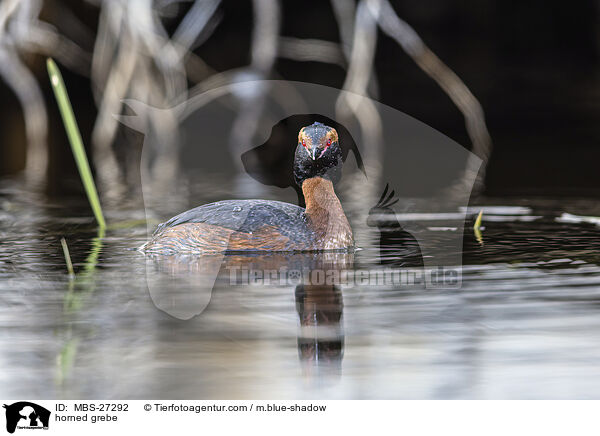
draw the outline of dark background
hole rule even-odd
[[[600,1],[580,0],[576,2],[529,0],[516,2],[481,0],[427,0],[423,1],[392,1],[397,13],[417,31],[424,41],[465,83],[482,104],[494,146],[486,178],[486,195],[545,195],[600,196],[600,180],[597,169],[600,162]],[[468,148],[470,144],[461,114],[441,89],[415,65],[396,43],[380,32],[375,61],[376,76],[379,83],[379,100],[424,122]],[[223,19],[213,34],[196,52],[216,71],[246,66],[250,60],[251,2],[236,0],[222,4]],[[321,0],[287,0],[282,3],[282,35],[338,41],[338,28],[329,2]],[[57,194],[66,188],[60,182],[66,174],[76,175],[76,171],[47,79],[44,56],[29,56],[24,59],[34,70],[44,90],[49,111],[49,144],[51,151],[48,192]],[[25,132],[19,103],[6,86],[0,82],[0,131],[3,135],[0,150],[0,175],[14,174],[23,168],[25,153]],[[279,58],[275,65],[276,77],[342,87],[345,72],[341,67],[313,62],[300,62]],[[68,71],[61,65],[85,142],[89,146],[95,111],[88,79]],[[55,0],[44,7],[44,19],[51,22],[67,7],[94,30],[99,10],[85,2]],[[93,41],[77,41],[91,53]],[[61,32],[69,36],[69,28],[59,27]]]

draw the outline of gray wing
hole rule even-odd
[[[206,223],[244,232],[251,232],[260,227],[266,225],[275,226],[285,234],[296,237],[304,237],[308,230],[306,226],[305,209],[289,203],[267,200],[226,200],[200,206],[184,212],[159,225],[154,235],[158,234],[168,228],[185,223]]]

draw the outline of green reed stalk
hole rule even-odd
[[[61,238],[61,243],[65,260],[67,265],[67,269],[70,277],[73,278],[75,275],[68,247],[65,238]]]
[[[103,228],[106,226],[96,188],[87,158],[80,133],[62,76],[55,62],[51,58],[47,58],[47,68],[54,93],[56,98],[66,131],[76,162],[81,177],[89,202],[99,226]]]

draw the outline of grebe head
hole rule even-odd
[[[315,177],[321,177],[336,182],[341,178],[342,151],[340,147],[337,131],[333,128],[318,122],[316,122],[311,125],[302,128],[299,133],[298,138],[298,144],[295,152],[294,165],[294,177],[297,184],[301,187],[304,180]]]

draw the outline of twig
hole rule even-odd
[[[62,247],[67,267],[68,272],[71,279],[75,277],[75,275],[68,247],[65,238],[61,238],[60,242],[61,242]]]
[[[388,0],[367,0],[370,7],[377,19],[380,27],[386,34],[393,38],[427,75],[431,77],[446,93],[462,113],[465,119],[466,129],[473,145],[472,152],[484,161],[475,179],[474,194],[478,194],[482,191],[486,165],[492,148],[492,142],[485,121],[483,110],[479,102],[460,78],[433,53],[424,43],[414,29],[398,17]],[[471,188],[464,185],[466,180],[471,180],[479,166],[479,159],[469,159],[466,166],[464,176],[456,187],[463,188]]]

